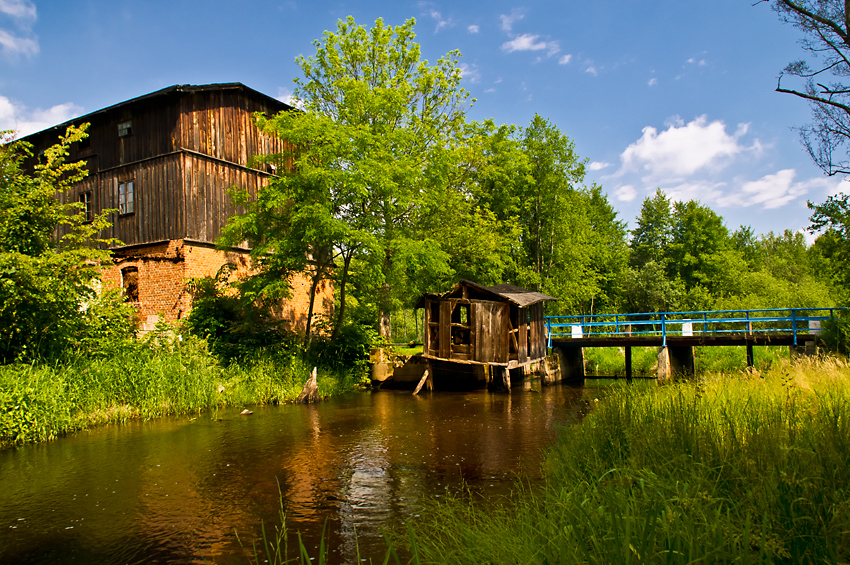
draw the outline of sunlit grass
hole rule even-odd
[[[49,440],[66,433],[96,425],[138,418],[149,419],[162,416],[198,413],[219,407],[290,402],[298,396],[312,368],[301,355],[280,356],[258,354],[254,359],[225,367],[207,351],[205,342],[190,337],[183,341],[174,340],[166,344],[131,344],[95,358],[77,359],[55,364],[35,363],[0,366],[0,445],[5,445]],[[320,396],[328,396],[356,388],[358,379],[354,374],[320,369],[318,379]]]
[[[419,553],[424,563],[847,563],[850,553],[850,368],[839,360],[789,362],[783,359],[765,371],[707,375],[697,381],[659,387],[618,387],[605,394],[583,421],[565,427],[545,463],[546,483],[541,489],[525,487],[513,498],[499,502],[467,498],[433,504],[415,526]]]

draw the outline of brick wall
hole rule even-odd
[[[250,257],[246,251],[220,251],[211,246],[182,240],[173,240],[168,242],[121,249],[114,252],[114,264],[105,270],[102,277],[105,284],[121,288],[126,286],[122,272],[126,275],[135,268],[138,274],[138,300],[136,304],[142,324],[155,321],[157,316],[172,323],[186,316],[191,308],[192,298],[185,285],[189,279],[215,275],[224,264],[231,263],[237,267],[230,274],[230,281],[250,275]],[[304,332],[309,308],[310,278],[305,275],[296,275],[293,280],[293,297],[281,304],[279,309],[275,309],[275,314],[289,322],[290,329]],[[317,290],[314,308],[314,323],[323,316],[332,318],[334,306],[334,290],[331,282],[323,282]]]

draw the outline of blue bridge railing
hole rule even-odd
[[[552,340],[562,338],[647,336],[660,336],[665,347],[668,335],[699,336],[730,334],[792,334],[795,346],[799,335],[821,334],[821,322],[834,318],[844,308],[828,307],[824,308],[807,308],[705,311],[560,316],[545,316],[544,322],[548,335],[548,346],[552,347]]]

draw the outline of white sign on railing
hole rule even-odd
[[[820,335],[822,332],[821,324],[821,320],[809,320],[808,323],[809,330],[809,334],[816,335]]]
[[[576,339],[581,339],[582,337],[582,326],[578,325],[572,325],[571,328],[571,338]]]
[[[683,322],[682,325],[682,336],[690,337],[693,336],[693,326],[692,322]]]

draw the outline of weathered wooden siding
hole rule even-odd
[[[471,320],[476,337],[474,359],[480,362],[487,362],[504,363],[508,362],[508,341],[509,305],[505,303],[473,300],[471,304]]]
[[[273,115],[279,112],[279,108],[260,98],[246,95],[243,91],[235,89],[224,89],[213,91],[201,91],[185,94],[180,101],[179,147],[243,166],[247,166],[254,156],[280,152],[284,150],[285,145],[280,139],[263,135],[253,122],[253,115],[257,112]]]
[[[220,234],[227,220],[236,213],[241,211],[234,206],[228,193],[229,189],[234,186],[247,190],[254,196],[268,180],[268,176],[239,166],[193,154],[185,154],[182,158],[183,164],[183,189],[182,200],[185,211],[186,225],[183,238],[213,242]]]
[[[543,303],[537,303],[528,307],[529,315],[529,341],[530,345],[529,352],[529,356],[535,360],[546,356],[546,342],[544,328]]]

